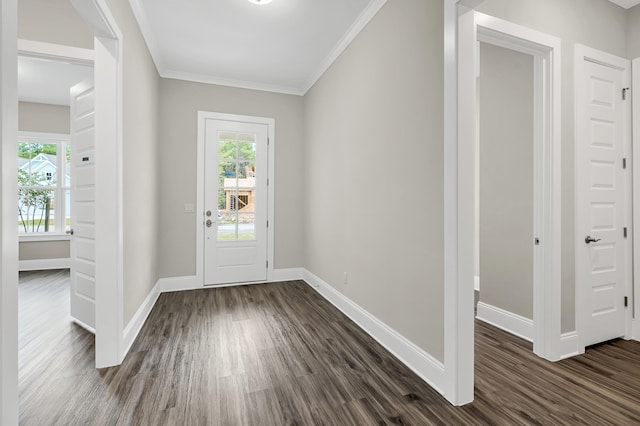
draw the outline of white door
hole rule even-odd
[[[267,272],[267,202],[268,126],[264,124],[207,119],[205,123],[205,157],[204,276],[205,285],[211,285],[246,282],[265,281]]]
[[[630,135],[629,128],[630,98],[623,89],[629,87],[629,65],[627,60],[616,58],[616,63],[608,64],[598,63],[584,56],[575,64],[581,67],[576,74],[578,81],[576,88],[576,128],[577,178],[576,183],[577,199],[576,293],[579,337],[584,347],[626,335],[627,303],[631,303],[631,296],[627,299],[630,283],[631,225],[629,212],[630,200]]]
[[[71,316],[74,321],[91,331],[95,332],[95,199],[94,184],[95,180],[94,165],[94,88],[92,82],[83,82],[71,88],[71,101],[70,105],[71,123],[71,232],[72,236],[71,247]]]

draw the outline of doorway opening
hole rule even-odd
[[[533,296],[535,236],[534,217],[538,206],[534,205],[533,141],[534,133],[534,56],[483,42],[479,42],[477,84],[477,131],[475,184],[476,188],[476,239],[474,268],[477,297],[477,318],[531,342],[533,341]]]

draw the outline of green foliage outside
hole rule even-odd
[[[256,154],[255,150],[256,144],[252,142],[245,142],[233,140],[224,140],[219,142],[219,150],[218,155],[219,159],[218,170],[219,181],[218,206],[219,210],[226,210],[226,195],[224,189],[224,178],[246,178],[246,171],[245,167],[251,165],[255,165]]]
[[[41,227],[44,227],[44,232],[48,232],[52,222],[50,218],[51,206],[51,198],[53,191],[42,189],[28,189],[18,188],[18,204],[19,224],[24,230],[24,232],[40,232]],[[47,186],[55,185],[55,181],[46,179],[46,176],[40,173],[29,173],[18,168],[18,187]]]
[[[46,144],[32,143],[20,142],[18,145],[18,157],[23,158],[30,159],[35,157],[41,153],[49,155],[57,155],[57,144]],[[65,152],[67,161],[71,160],[70,159],[70,145],[66,145]]]

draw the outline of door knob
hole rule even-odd
[[[69,235],[74,235],[74,230],[72,229],[70,229],[66,231],[66,234]]]
[[[211,227],[213,223],[210,219],[206,221],[206,225],[207,227]]]
[[[585,243],[588,244],[598,242],[602,240],[600,239],[595,239],[587,235],[585,238]]]

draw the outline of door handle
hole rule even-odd
[[[210,219],[205,222],[207,227],[211,227],[213,223]]]
[[[70,229],[66,231],[67,236],[68,235],[72,235],[70,236],[74,235],[74,230],[72,229]]]
[[[598,242],[602,240],[600,239],[595,239],[587,235],[585,238],[585,243],[588,244]]]

